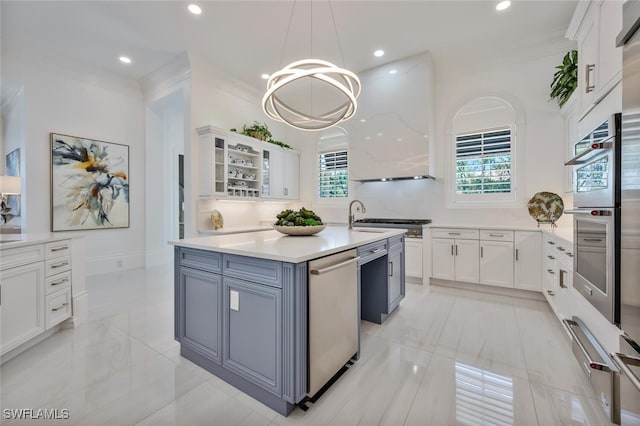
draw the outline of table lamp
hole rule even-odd
[[[12,176],[0,175],[0,217],[2,218],[2,222],[6,224],[13,216],[10,212],[12,207],[8,207],[6,203],[7,201],[6,195],[19,195],[21,191],[21,181],[20,177]]]

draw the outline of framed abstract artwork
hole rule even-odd
[[[51,132],[51,225],[52,231],[60,231],[123,228],[129,227],[129,147],[125,145],[59,134]]]
[[[20,176],[20,148],[18,148],[7,154],[5,158],[6,174],[9,176]],[[12,216],[20,216],[20,195],[7,195],[7,202],[6,200],[7,207],[11,208],[10,212]]]

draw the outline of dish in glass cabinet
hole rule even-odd
[[[562,216],[564,209],[564,205],[560,196],[554,193],[548,192],[537,192],[527,204],[529,213],[533,219],[537,221],[538,226],[542,223],[550,223],[554,227],[558,226],[554,223]]]
[[[279,232],[287,235],[296,236],[306,236],[313,235],[325,229],[325,225],[305,226],[280,226],[273,224],[273,228]]]

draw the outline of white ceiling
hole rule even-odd
[[[496,1],[331,1],[344,58],[343,62],[330,15],[329,3],[325,1],[298,1],[294,10],[292,1],[199,1],[204,13],[196,17],[186,10],[187,1],[14,1],[1,0],[1,48],[29,52],[45,52],[128,78],[139,79],[186,51],[218,69],[223,74],[261,90],[266,86],[260,74],[272,72],[294,60],[313,55],[345,66],[357,72],[428,50],[437,58],[451,55],[469,59],[470,66],[479,58],[514,51],[551,35],[561,36],[568,25],[577,0],[514,0],[511,7],[502,13],[495,10]],[[127,66],[116,59],[123,54],[132,58],[133,63]],[[377,59],[372,53],[377,47],[386,50],[386,56]],[[293,17],[287,43],[283,44],[292,10]],[[310,5],[313,6],[313,36],[310,32]]]

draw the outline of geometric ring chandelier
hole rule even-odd
[[[267,83],[267,91],[262,100],[262,106],[265,113],[270,117],[275,120],[284,122],[295,128],[302,130],[313,131],[326,129],[350,118],[354,115],[357,109],[356,99],[360,93],[361,87],[360,82],[355,73],[337,66],[330,62],[317,59],[306,59],[293,62],[270,76]],[[303,79],[315,79],[325,83],[343,97],[345,101],[335,108],[321,113],[313,113],[300,111],[286,104],[279,95],[279,91],[287,85]]]

